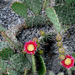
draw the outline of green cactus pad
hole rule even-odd
[[[75,17],[74,19],[75,15],[74,13],[75,11],[75,5],[74,7],[65,5],[62,6],[60,5],[56,6],[54,6],[54,10],[55,8],[57,15],[58,13],[59,21],[64,25],[68,25],[75,24],[75,19],[74,21]],[[68,1],[69,0],[67,0],[67,1]],[[70,1],[71,1],[72,0],[70,0]],[[73,14],[72,15],[72,13],[73,13]]]
[[[75,4],[75,0],[65,0],[65,1],[68,5],[74,2]]]
[[[44,0],[43,5],[43,9],[45,9],[50,6],[50,0]]]
[[[6,60],[10,58],[14,53],[14,51],[10,48],[5,48],[1,51],[0,52],[0,58],[3,58],[1,59]]]
[[[22,17],[26,18],[27,16],[27,9],[26,5],[18,2],[14,2],[11,6],[12,10],[16,13]]]
[[[6,73],[4,74],[9,73],[11,75],[18,75],[16,71],[13,70],[11,66],[4,61],[5,60],[0,59],[0,72],[1,70],[0,75],[3,73]],[[1,72],[2,72],[2,73],[1,74]]]
[[[24,0],[24,2],[29,9],[36,14],[39,14],[42,9],[42,6],[43,0]]]
[[[13,47],[7,42],[9,41],[1,41],[0,44],[0,50],[4,49],[2,48],[6,48],[11,47],[9,48]]]
[[[44,15],[38,15],[36,16],[35,15],[27,17],[26,21],[26,25],[24,26],[29,27],[38,26],[47,24],[48,25],[51,23],[48,18]]]
[[[6,32],[1,32],[1,33],[4,37],[15,49],[23,51],[21,50],[23,50],[23,46],[19,41],[17,44],[10,39],[5,33]]]
[[[61,32],[61,25],[60,25],[58,17],[53,7],[49,7],[46,9],[46,13],[48,17],[53,24],[57,32]]]
[[[75,52],[73,52],[72,55],[75,59]]]
[[[21,54],[16,54],[11,57],[10,59],[11,63],[16,70],[20,72],[24,72],[24,71],[26,67],[28,71],[29,69],[30,71],[31,65],[27,59],[24,55],[25,54],[19,53]]]
[[[39,75],[45,75],[46,71],[46,67],[43,59],[41,55],[37,54],[39,55],[35,55],[36,61],[37,71]]]

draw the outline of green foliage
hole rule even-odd
[[[45,15],[39,15],[35,16],[36,15],[32,16],[31,16],[26,19],[26,25],[24,26],[29,27],[37,26],[38,24],[38,26],[43,25],[45,24],[50,25],[50,21],[48,19]]]
[[[5,62],[4,60],[0,59],[0,72],[1,70],[0,75],[3,73],[4,73],[7,74],[5,73],[12,75],[17,75],[17,72],[12,69],[10,65]]]
[[[57,14],[59,18],[59,21],[64,25],[66,25],[75,24],[74,18],[75,16],[75,5],[74,7],[70,6],[62,5],[64,6],[58,5],[60,6],[55,6],[54,9],[55,9]],[[67,0],[67,1],[68,1],[69,0]]]
[[[50,6],[50,1],[48,0],[44,0],[43,5],[43,9],[44,9]]]
[[[14,51],[10,48],[5,48],[1,51],[0,52],[0,57],[1,59],[6,60],[10,58],[14,53]]]
[[[14,68],[19,72],[24,72],[25,68],[27,68],[27,70],[30,70],[31,66],[29,62],[25,56],[25,54],[24,56],[21,52],[20,54],[16,54],[11,57],[10,60]]]
[[[34,75],[36,72],[36,68],[35,57],[36,56],[32,55],[32,71]]]
[[[73,52],[72,56],[75,58],[75,52]]]
[[[1,41],[0,44],[0,50],[2,50],[4,48],[13,47],[6,41]]]
[[[50,20],[53,24],[57,32],[60,32],[61,30],[61,26],[59,22],[58,18],[54,9],[55,8],[49,7],[46,9],[46,13]]]
[[[22,44],[18,43],[17,44],[10,39],[5,33],[6,32],[1,32],[1,33],[4,37],[14,48],[19,50],[22,51],[23,49],[23,48]]]
[[[6,31],[6,30],[1,24],[0,26],[0,33],[2,31]]]
[[[30,54],[25,54],[27,59],[31,64],[32,62],[31,58],[32,60],[32,58]]]
[[[28,8],[36,14],[39,14],[42,9],[42,6],[43,0],[31,0],[33,1],[29,0],[24,0],[24,2]]]
[[[39,55],[35,55],[36,60],[36,64],[37,68],[36,68],[39,75],[45,75],[46,71],[46,67],[43,59],[41,55],[37,54]]]
[[[74,2],[75,4],[75,0],[65,0],[65,1],[68,5]]]
[[[51,71],[49,71],[49,75],[55,75],[55,73]]]
[[[14,12],[21,16],[25,18],[27,17],[27,8],[25,4],[17,2],[14,2],[11,7]]]

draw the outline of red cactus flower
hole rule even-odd
[[[67,55],[65,59],[62,61],[61,62],[62,66],[63,66],[68,69],[74,66],[74,59],[71,55]]]
[[[34,42],[30,40],[30,41],[25,43],[24,47],[25,49],[23,50],[29,54],[35,54],[35,52],[37,48],[36,45],[37,47],[36,41]]]

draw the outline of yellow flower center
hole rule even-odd
[[[67,65],[70,65],[71,63],[71,59],[69,58],[68,57],[65,61],[66,66]]]
[[[29,51],[33,51],[34,49],[34,45],[30,44],[30,46],[29,44],[27,48]]]

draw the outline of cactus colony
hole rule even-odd
[[[39,50],[37,55],[35,55],[35,52],[36,50],[31,53],[31,51],[35,49],[35,46],[38,48],[40,47],[40,45],[38,41],[39,41],[39,39],[35,37],[32,41],[34,42],[31,43],[30,41],[30,45],[25,45],[25,49],[24,49],[22,44],[16,40],[14,41],[15,40],[11,40],[11,38],[4,32],[8,31],[6,30],[0,25],[0,31],[1,33],[8,42],[9,44],[9,48],[6,44],[3,48],[3,45],[0,52],[0,75],[5,75],[3,74],[10,75],[19,75],[23,74],[24,75],[28,75],[28,74],[30,71],[31,70],[33,74],[36,74],[37,71],[39,75],[45,75],[46,71],[46,67],[43,59],[41,55],[42,53],[43,55],[43,50]],[[65,59],[65,49],[63,48],[62,39],[61,32],[62,28],[57,15],[55,10],[52,6],[51,8],[50,5],[49,0],[31,0],[33,1],[28,0],[24,0],[20,3],[21,2],[16,2],[12,3],[11,7],[13,11],[22,17],[26,18],[25,19],[25,28],[32,27],[38,25],[50,24],[53,23],[53,25],[56,31],[55,34],[57,34],[56,38],[57,42],[58,49],[59,53],[60,53],[59,58],[61,61]],[[29,15],[28,17],[27,13],[27,9],[31,10],[34,14],[35,15]],[[40,33],[39,34],[44,37],[47,35],[44,31],[40,31]],[[46,13],[46,15],[44,15],[40,14],[40,13],[42,9],[44,9]],[[56,75],[51,71],[48,73],[51,75]],[[63,73],[59,73],[58,75],[63,75]],[[35,44],[36,41],[37,45],[37,46]],[[14,37],[16,38],[15,34]],[[28,51],[28,52],[26,51],[27,49]],[[73,55],[75,58],[74,54]],[[37,66],[38,65],[40,66]]]

